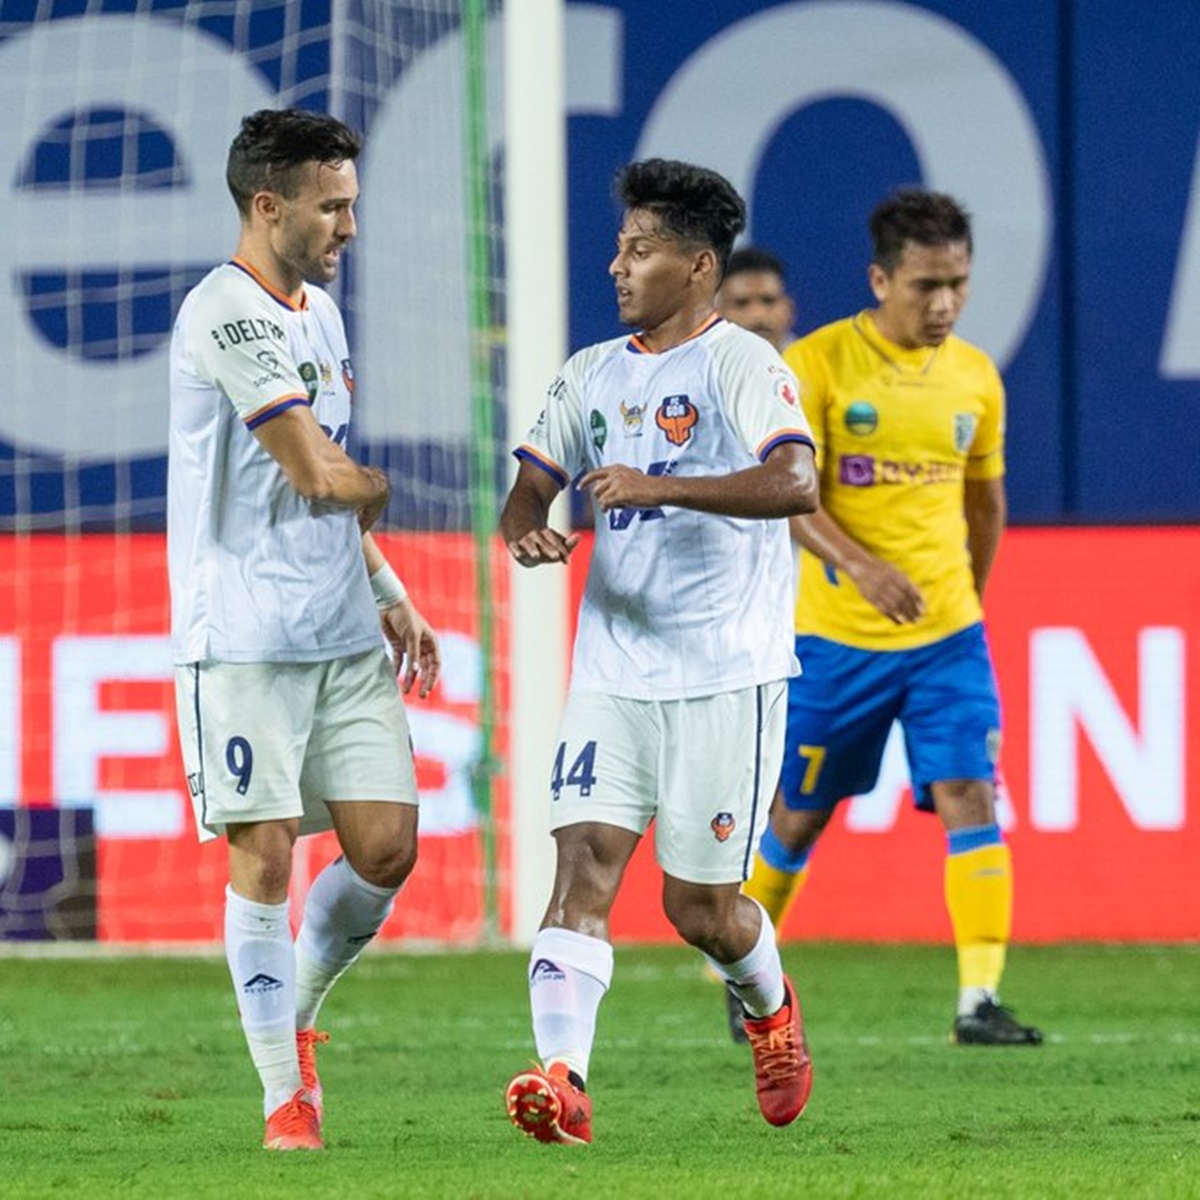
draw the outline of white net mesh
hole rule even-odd
[[[95,923],[107,941],[218,938],[224,850],[195,844],[174,729],[164,548],[167,349],[173,315],[187,289],[234,248],[238,222],[224,183],[225,153],[244,113],[293,105],[332,111],[366,134],[357,244],[333,290],[347,317],[360,401],[353,453],[388,469],[395,489],[382,536],[410,591],[445,638],[446,680],[439,698],[410,705],[423,797],[422,866],[389,933],[422,938],[475,938],[486,926],[485,850],[473,784],[494,729],[481,705],[482,681],[495,676],[494,650],[481,642],[480,603],[503,622],[504,604],[477,576],[479,500],[503,479],[503,447],[488,443],[482,460],[496,464],[489,479],[470,466],[479,415],[473,409],[471,297],[484,297],[494,399],[502,374],[502,302],[496,231],[483,213],[483,273],[471,275],[472,205],[463,183],[467,127],[460,3],[209,0],[28,4],[0,2],[0,175],[10,188],[0,241],[7,286],[0,289],[0,350],[9,388],[0,410],[0,812],[41,809],[95,814]],[[0,873],[17,871],[17,844],[0,823]],[[301,863],[299,889],[330,851],[322,842]],[[64,855],[71,856],[75,825],[65,822]]]

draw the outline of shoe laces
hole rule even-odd
[[[283,1105],[272,1114],[270,1121],[272,1136],[310,1134],[316,1124],[315,1110],[305,1091],[300,1089]]]
[[[319,1086],[317,1077],[315,1052],[317,1044],[325,1044],[331,1039],[328,1032],[311,1029],[297,1030],[297,1043],[300,1072],[303,1085],[311,1092],[317,1090]]]
[[[785,1082],[797,1074],[801,1064],[801,1057],[797,1043],[795,1026],[790,1021],[775,1028],[760,1032],[746,1028],[752,1047],[756,1066],[759,1072],[774,1082]]]

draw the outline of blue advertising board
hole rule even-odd
[[[866,306],[867,213],[890,188],[915,181],[953,193],[974,213],[976,245],[972,296],[959,329],[994,355],[1009,387],[1009,491],[1013,520],[1038,523],[1200,520],[1198,423],[1190,419],[1200,394],[1200,9],[1194,0],[1081,2],[1032,0],[801,0],[694,5],[615,0],[567,5],[570,334],[573,349],[618,331],[608,266],[618,218],[609,190],[618,166],[648,154],[692,159],[728,174],[749,201],[748,239],[781,255],[800,309],[798,333]],[[0,409],[0,526],[26,528],[157,527],[164,511],[166,345],[173,308],[206,267],[229,253],[236,231],[218,168],[239,114],[266,105],[326,106],[366,128],[360,250],[339,284],[362,386],[359,449],[390,468],[399,488],[391,521],[420,528],[461,528],[470,428],[462,264],[461,49],[457,20],[446,5],[244,1],[237,16],[225,2],[171,0],[38,6],[0,0],[0,165],[9,190],[0,256],[10,287],[1,291],[0,352],[9,370],[9,397]],[[492,79],[492,144],[501,162],[499,81]],[[418,281],[406,303],[389,287],[398,273]]]

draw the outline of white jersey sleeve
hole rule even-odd
[[[260,287],[210,289],[200,294],[190,312],[189,329],[194,368],[197,374],[226,396],[247,428],[254,429],[292,405],[309,404],[309,393],[291,349],[287,329],[280,318],[278,304]]]
[[[614,345],[622,345],[625,339],[615,339],[610,342],[587,348],[572,356],[548,388],[546,405],[524,441],[513,451],[518,459],[532,462],[548,472],[563,489],[579,474],[595,464],[594,454],[589,454],[589,442],[603,441],[599,427],[589,430],[585,421],[583,399],[589,378],[598,364]],[[593,421],[602,421],[598,414]]]
[[[721,390],[725,397],[729,418],[748,452],[761,462],[782,441],[798,441],[814,445],[813,435],[799,401],[799,388],[794,374],[770,344],[759,335],[731,328],[725,337],[713,341],[713,357]]]

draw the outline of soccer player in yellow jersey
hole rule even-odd
[[[945,895],[957,948],[960,992],[951,1040],[960,1044],[1037,1045],[1042,1033],[1019,1023],[997,997],[1012,922],[1012,867],[995,811],[995,773],[1000,740],[1000,709],[980,604],[1005,523],[1003,384],[989,356],[952,333],[968,294],[972,249],[969,217],[950,196],[909,188],[887,198],[870,216],[873,256],[867,276],[877,307],[819,329],[791,345],[784,355],[800,381],[801,400],[816,439],[821,480],[821,511],[791,519],[792,535],[801,547],[800,587],[796,612],[797,651],[805,672],[790,685],[786,754],[779,789],[746,892],[765,906],[777,928],[806,876],[810,853],[840,800],[873,788],[892,721],[902,725],[916,805],[937,813],[947,834]]]

